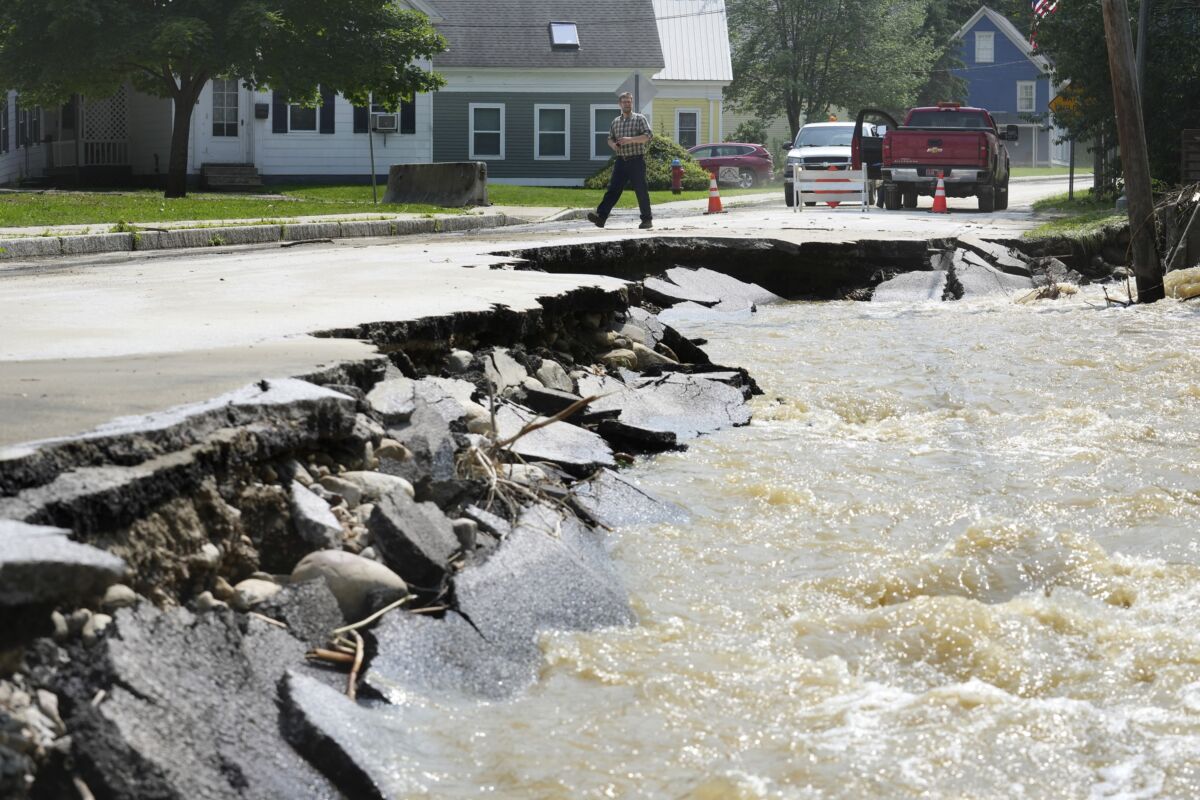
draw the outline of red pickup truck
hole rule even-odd
[[[1004,141],[1017,141],[1018,131],[1017,125],[1009,125],[1001,132],[986,109],[961,106],[955,103],[941,103],[933,107],[912,108],[901,127],[887,131],[882,144],[883,201],[885,209],[916,208],[918,195],[933,196],[938,176],[942,174],[947,197],[978,197],[978,209],[984,213],[1008,207],[1009,159]]]

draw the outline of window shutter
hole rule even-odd
[[[272,133],[288,133],[288,106],[287,99],[279,91],[272,91]]]
[[[335,123],[334,119],[335,107],[335,94],[332,90],[321,87],[322,105],[320,109],[319,120],[319,132],[322,134],[335,134]]]
[[[368,107],[362,106],[353,106],[353,131],[355,134],[364,133],[368,133],[370,112]]]
[[[402,134],[415,134],[416,122],[415,98],[411,100],[402,100],[400,108],[399,132]]]

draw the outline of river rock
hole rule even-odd
[[[280,628],[250,616],[242,625],[226,611],[195,615],[181,607],[165,613],[145,603],[116,612],[113,633],[100,638],[85,664],[77,658],[64,668],[56,693],[70,696],[68,724],[74,760],[87,765],[87,784],[97,797],[127,800],[146,798],[298,798],[331,800],[341,795],[321,774],[288,746],[281,736],[276,686],[289,666],[304,672],[305,645]],[[107,689],[101,702],[93,702],[100,687]]]
[[[101,594],[125,575],[126,566],[123,560],[100,549],[72,541],[68,530],[0,519],[0,636],[21,632],[46,633],[51,607],[61,604],[69,606],[82,604]]]
[[[361,489],[354,483],[344,480],[341,475],[322,477],[319,483],[326,489],[344,499],[348,507],[353,508],[361,502],[362,496]]]
[[[638,362],[637,356],[632,350],[626,349],[616,349],[600,354],[597,359],[608,368],[615,369],[621,368],[632,369],[636,369]]]
[[[510,451],[527,461],[548,461],[558,465],[574,475],[589,474],[598,467],[615,465],[611,450],[603,439],[590,431],[559,421],[523,435],[509,446]],[[516,435],[526,424],[543,418],[531,411],[506,402],[496,409],[497,438],[503,441]]]
[[[536,378],[543,384],[545,388],[565,392],[574,392],[574,384],[564,368],[555,361],[548,359],[543,359],[535,374]]]
[[[290,507],[295,528],[300,537],[311,546],[318,548],[332,548],[340,545],[343,532],[341,524],[331,511],[328,504],[311,490],[297,483],[292,483],[290,497]]]
[[[397,476],[371,471],[349,471],[337,476],[343,481],[353,485],[360,493],[360,502],[365,503],[372,503],[395,491],[405,492],[410,498],[415,495],[413,486],[410,482]]]
[[[465,372],[469,369],[474,358],[473,354],[465,350],[457,349],[451,351],[447,358],[447,369],[453,374],[460,374]]]
[[[281,587],[275,582],[258,578],[248,578],[241,581],[234,586],[235,595],[233,604],[240,610],[247,610],[259,605],[275,595],[280,591]]]
[[[493,429],[490,412],[480,404],[472,402],[463,406],[466,411],[466,424],[468,432],[483,435],[489,435],[494,432]]]
[[[373,546],[382,557],[385,564],[397,573],[404,581],[425,589],[433,589],[441,585],[450,563],[459,546],[450,521],[435,504],[427,502],[417,503],[401,491],[388,495],[380,500],[368,521]]]
[[[108,612],[136,605],[139,598],[135,591],[127,585],[121,584],[114,584],[106,590],[101,603],[101,608]]]
[[[369,602],[374,598],[398,599],[407,593],[407,586],[401,577],[382,564],[363,556],[339,551],[320,551],[308,555],[297,565],[290,579],[296,584],[323,579],[345,620],[358,620],[367,613]]]
[[[421,619],[411,615],[391,615],[375,629],[379,649],[365,680],[388,700],[398,701],[406,690],[456,691],[479,697],[504,698],[529,685],[536,678],[542,655],[536,637],[544,630],[589,630],[605,626],[633,624],[634,618],[624,587],[599,536],[572,516],[564,516],[542,505],[525,510],[516,528],[483,564],[462,571],[454,579],[454,592],[461,615],[447,615],[443,620]]]
[[[659,366],[677,364],[676,360],[656,352],[644,345],[639,343],[632,343],[631,348],[636,357],[638,369],[644,371],[653,367]]]
[[[482,355],[484,373],[497,395],[503,395],[508,388],[519,386],[524,378],[528,377],[528,373],[525,367],[513,358],[505,348],[495,348],[489,352]]]

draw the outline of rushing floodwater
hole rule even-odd
[[[429,756],[403,766],[417,796],[732,798],[1193,798],[1200,794],[1200,310],[1195,303],[1107,311],[1093,294],[1023,307],[1000,300],[919,305],[836,303],[766,306],[750,320],[682,325],[686,335],[706,335],[714,361],[746,365],[764,389],[753,425],[694,442],[688,452],[660,457],[633,470],[646,488],[691,510],[690,524],[620,531],[613,545],[642,623],[633,629],[546,636],[543,679],[524,696],[503,703],[458,705],[415,700],[413,736]]]

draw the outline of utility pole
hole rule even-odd
[[[1136,47],[1136,77],[1140,100],[1144,101],[1145,89],[1144,77],[1145,73],[1146,51],[1148,36],[1148,24],[1150,8],[1153,0],[1141,0],[1139,10],[1138,31]]]
[[[1132,258],[1139,303],[1154,302],[1164,298],[1162,271],[1155,244],[1154,210],[1147,150],[1134,64],[1133,46],[1129,26],[1129,15],[1126,0],[1101,0],[1116,115],[1118,138],[1124,175],[1132,244]]]

